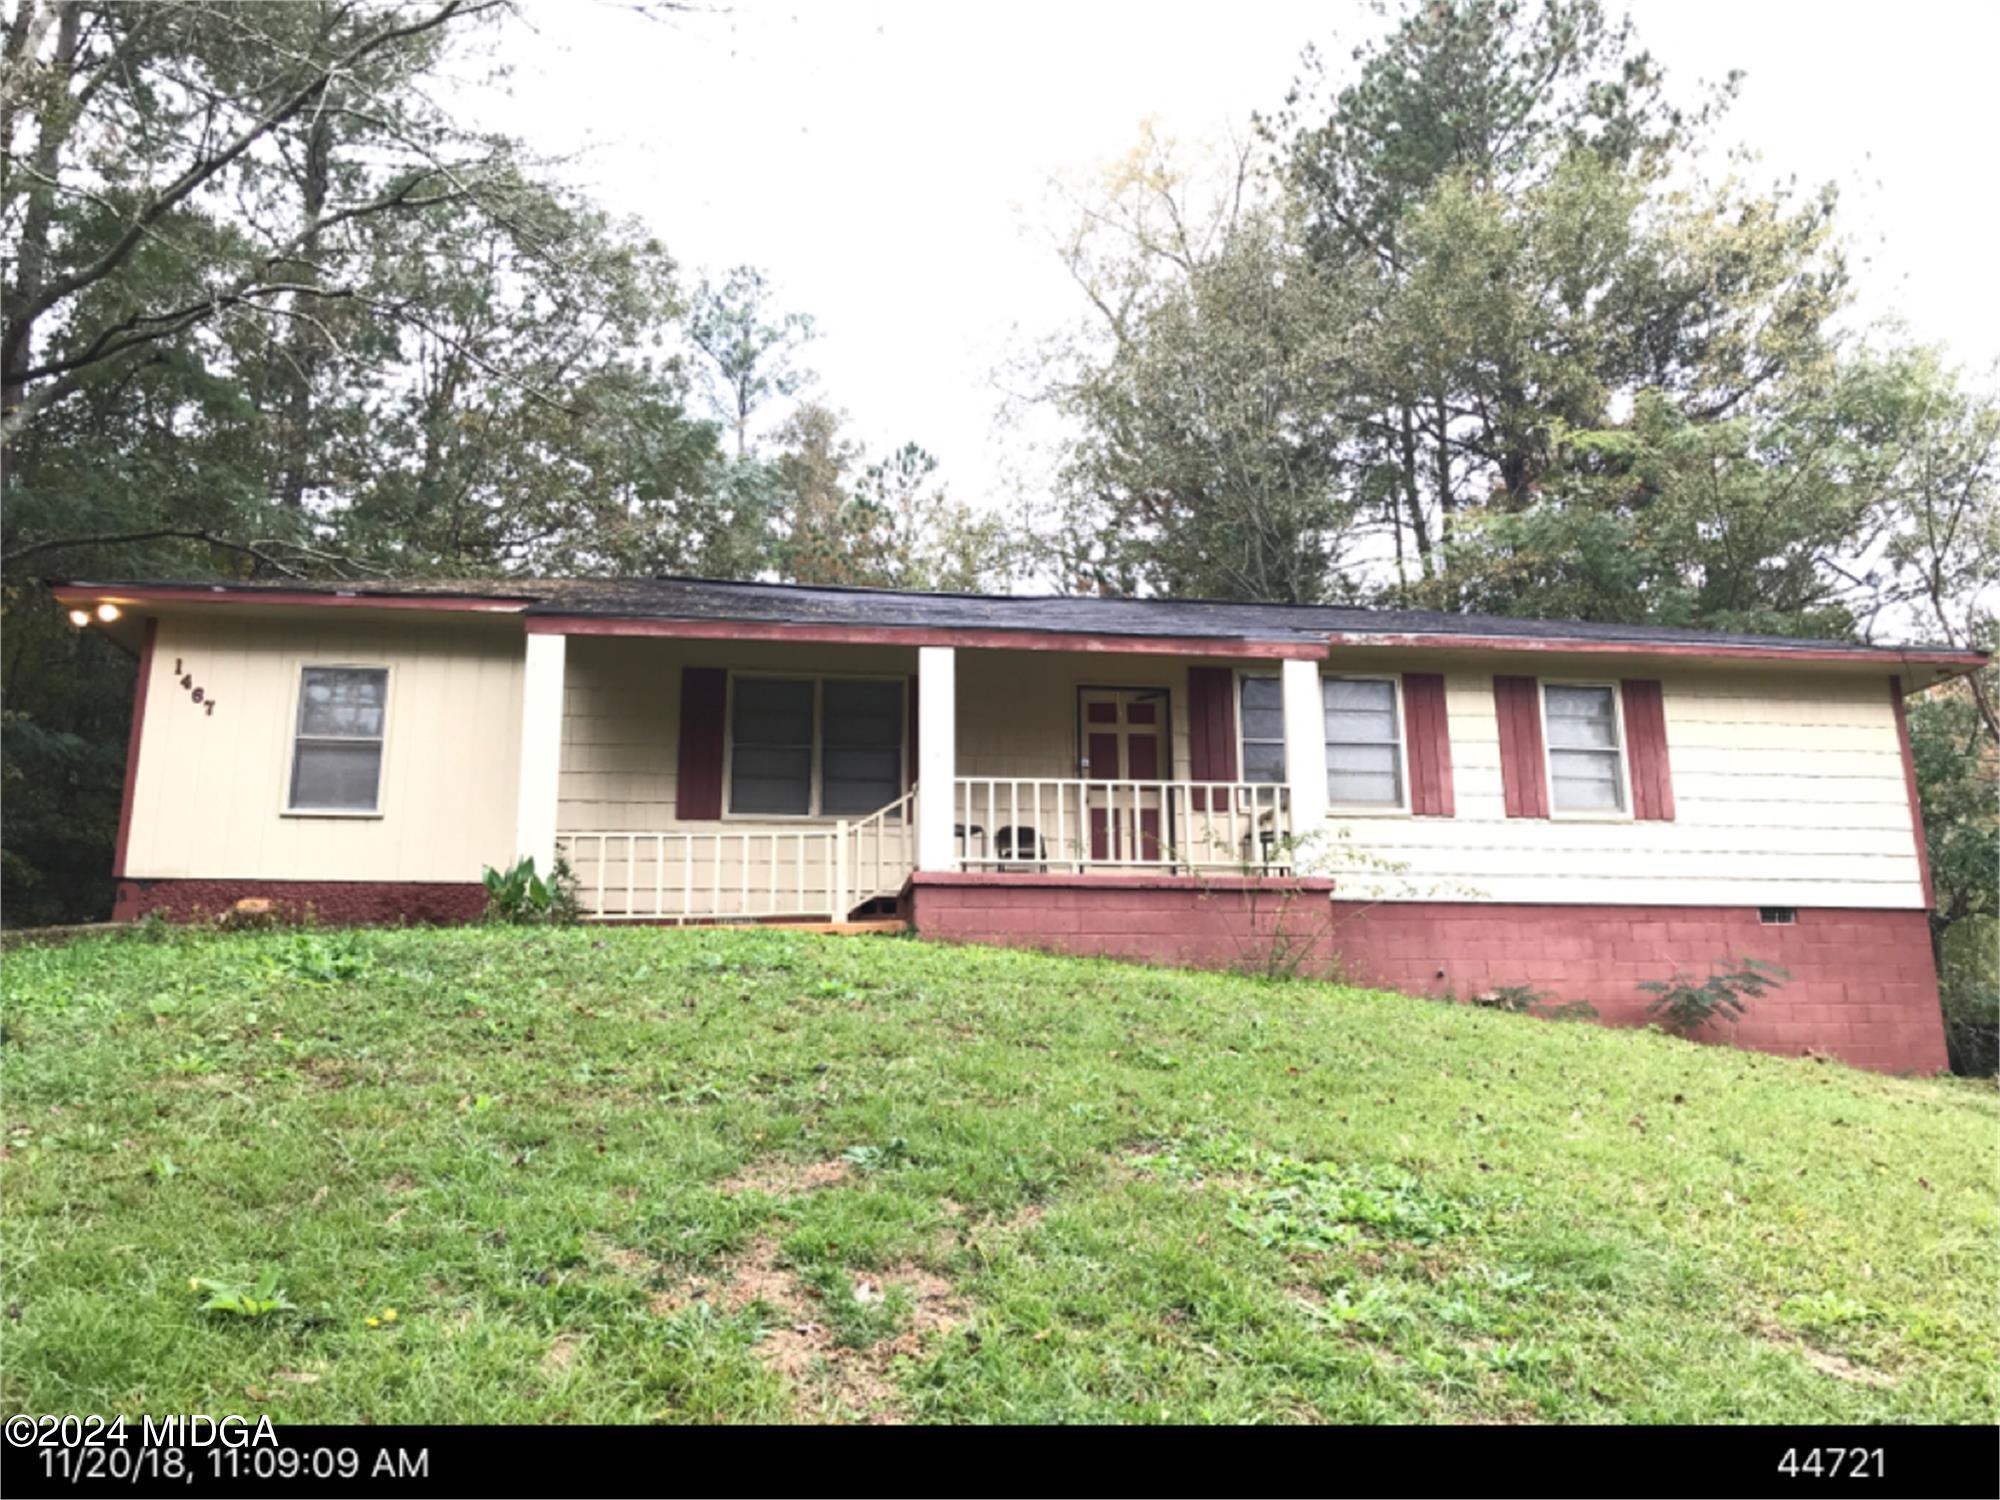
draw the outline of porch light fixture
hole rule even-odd
[[[122,612],[116,604],[108,602],[101,602],[96,607],[95,613],[97,618],[104,623],[111,623],[120,618]]]
[[[68,617],[73,626],[80,628],[86,627],[91,623],[92,617],[91,613],[85,609],[77,608],[68,611]]]

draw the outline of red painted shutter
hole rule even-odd
[[[1549,815],[1543,737],[1537,681],[1534,677],[1494,676],[1493,687],[1497,713],[1505,811],[1508,818],[1545,818]]]
[[[1453,776],[1443,674],[1403,674],[1404,724],[1409,767],[1411,812],[1418,816],[1454,817],[1455,811]]]
[[[1190,780],[1233,782],[1238,778],[1234,671],[1226,667],[1190,667],[1188,671],[1189,687],[1189,708]],[[1192,800],[1195,810],[1206,810],[1206,796],[1197,792]]]
[[[1672,821],[1676,815],[1669,762],[1661,683],[1656,680],[1622,680],[1621,684],[1633,813],[1635,820]]]
[[[717,668],[685,667],[682,675],[677,793],[677,815],[680,820],[706,820],[721,818],[727,693],[727,671]]]

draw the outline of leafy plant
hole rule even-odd
[[[1730,968],[1725,960],[1700,984],[1677,972],[1665,981],[1641,981],[1637,987],[1655,995],[1647,1008],[1648,1014],[1661,1017],[1669,1030],[1690,1037],[1718,1018],[1733,1025],[1746,1013],[1748,1000],[1758,999],[1791,976],[1783,967],[1756,958],[1743,958]]]
[[[487,866],[481,877],[487,893],[485,921],[514,925],[572,925],[581,918],[576,879],[565,859],[557,854],[547,879],[538,874],[534,858],[526,856],[504,872]]]
[[[248,1284],[195,1277],[190,1279],[190,1290],[209,1293],[208,1300],[202,1304],[202,1311],[224,1311],[251,1318],[261,1318],[274,1312],[290,1310],[294,1307],[276,1283],[276,1271],[266,1267],[254,1282]]]
[[[912,1160],[907,1140],[897,1135],[881,1146],[865,1143],[856,1145],[843,1152],[841,1159],[861,1173],[874,1173]]]
[[[373,957],[363,940],[353,933],[337,934],[301,933],[292,936],[273,953],[270,962],[275,969],[286,977],[324,984],[352,982],[366,976],[373,970]]]
[[[1189,1182],[1215,1176],[1249,1181],[1233,1195],[1228,1221],[1266,1247],[1298,1252],[1315,1252],[1354,1242],[1365,1231],[1385,1239],[1426,1243],[1476,1227],[1474,1216],[1465,1206],[1427,1186],[1415,1173],[1389,1163],[1367,1164],[1302,1159],[1246,1145],[1231,1134],[1170,1143],[1163,1149],[1130,1159],[1129,1164],[1148,1175]]]

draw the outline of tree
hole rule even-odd
[[[103,913],[133,667],[99,635],[68,633],[39,576],[337,576],[619,566],[754,569],[740,542],[762,490],[724,473],[713,425],[688,417],[673,264],[658,245],[536,177],[518,144],[460,127],[429,86],[503,11],[479,0],[424,5],[12,2],[0,27],[0,226],[4,226],[5,507],[0,516],[5,621],[6,906],[9,921]]]
[[[500,0],[445,0],[433,8],[363,9],[329,2],[267,7],[14,1],[4,29],[6,190],[0,214],[15,248],[4,290],[5,330],[0,343],[0,443],[8,444],[49,409],[218,323],[252,323],[302,349],[323,304],[365,294],[324,262],[336,239],[364,234],[372,221],[483,194],[507,178],[505,155],[458,135],[405,84],[432,61],[441,32],[493,12]],[[310,384],[310,362],[296,376]]]
[[[806,314],[772,312],[767,278],[755,267],[739,266],[729,272],[719,287],[704,278],[695,296],[688,322],[688,338],[704,360],[703,383],[714,410],[735,434],[736,457],[743,459],[750,453],[749,429],[753,416],[774,398],[792,396],[809,384],[813,376],[795,363],[798,353],[813,337],[813,321]]]
[[[1927,845],[1935,901],[1930,920],[1953,1066],[1960,1073],[1991,1075],[2000,1064],[2000,887],[1994,876],[2000,868],[2000,754],[1985,725],[1969,682],[1947,684],[1915,699],[1908,710],[1912,752],[1922,793],[1923,830]]]
[[[1343,287],[1298,253],[1295,221],[1258,198],[1242,148],[1220,153],[1204,168],[1190,168],[1174,145],[1148,131],[1094,200],[1069,204],[1076,225],[1059,250],[1094,315],[1045,351],[1040,377],[1045,397],[1077,430],[1060,472],[1062,510],[1041,540],[1047,566],[1070,585],[1113,594],[1153,590],[1199,596],[1314,600],[1348,591],[1339,575],[1357,538],[1358,504],[1343,446],[1349,432],[1342,408],[1350,318]]]
[[[1021,550],[1009,527],[996,517],[978,514],[952,500],[936,482],[937,460],[916,443],[906,443],[883,459],[870,462],[858,444],[844,434],[842,416],[821,404],[809,403],[794,413],[777,435],[783,449],[771,465],[777,492],[773,562],[781,577],[793,582],[912,589],[978,590],[1004,587],[1016,570]]]
[[[1826,320],[1840,306],[1845,274],[1827,239],[1830,193],[1794,205],[1783,195],[1689,186],[1689,145],[1732,96],[1733,79],[1689,113],[1672,106],[1652,60],[1637,48],[1629,23],[1609,24],[1596,0],[1458,0],[1412,7],[1385,41],[1358,50],[1358,77],[1336,88],[1315,52],[1279,114],[1264,122],[1313,260],[1364,282],[1353,388],[1362,462],[1393,512],[1432,597],[1450,603],[1443,554],[1463,516],[1486,506],[1517,511],[1533,503],[1554,463],[1557,428],[1595,428],[1644,389],[1682,397],[1694,413],[1722,417],[1751,392],[1821,354]]]

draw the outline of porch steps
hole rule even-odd
[[[799,922],[772,921],[753,924],[764,930],[779,930],[842,935],[882,935],[903,933],[909,929],[909,923],[898,918],[847,921]]]

